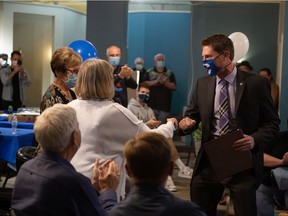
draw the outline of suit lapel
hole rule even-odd
[[[237,78],[236,87],[235,104],[235,114],[237,117],[237,114],[240,102],[243,92],[245,85],[246,84],[244,78],[245,78],[243,72],[240,72],[238,69],[237,71]]]

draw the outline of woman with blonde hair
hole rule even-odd
[[[96,158],[101,159],[110,159],[115,161],[118,165],[120,169],[120,182],[117,191],[118,200],[125,197],[125,192],[126,176],[124,166],[123,145],[131,138],[142,131],[152,131],[146,124],[139,120],[126,108],[112,100],[114,95],[113,68],[107,61],[99,59],[89,59],[83,63],[79,71],[75,91],[79,98],[67,104],[76,110],[80,128],[82,135],[82,144],[78,151],[73,158],[71,162],[77,171],[91,178],[91,170]],[[170,118],[168,122],[153,130],[154,132],[158,132],[169,138],[173,136],[173,132],[176,128],[178,121],[174,118]]]

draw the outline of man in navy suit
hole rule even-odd
[[[193,176],[191,180],[191,200],[195,202],[207,211],[208,216],[216,215],[217,207],[225,187],[229,189],[234,206],[235,216],[248,216],[257,215],[256,204],[256,189],[258,188],[263,166],[263,146],[270,141],[279,129],[279,125],[280,121],[271,97],[269,82],[261,77],[252,73],[249,73],[238,70],[232,61],[234,57],[234,51],[233,42],[226,36],[222,34],[217,34],[208,37],[202,41],[202,50],[203,66],[206,67],[209,75],[199,79],[196,84],[191,100],[184,117],[179,123],[179,128],[183,134],[188,134],[197,129],[199,123],[202,122],[202,144],[196,159]],[[221,93],[219,81],[224,79],[227,84],[228,98],[228,116],[229,124],[226,133],[237,128],[242,129],[244,137],[234,142],[231,146],[237,151],[250,151],[252,156],[253,164],[253,168],[236,174],[228,178],[221,180],[216,178],[204,148],[203,144],[222,135],[219,124],[221,116],[219,108],[219,96]]]

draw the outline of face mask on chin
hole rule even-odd
[[[136,64],[136,69],[138,70],[142,70],[143,69],[143,65],[141,64]]]
[[[213,59],[207,60],[203,60],[202,62],[203,66],[207,69],[208,74],[211,76],[215,76],[222,68],[220,68],[215,65],[215,61],[219,56],[223,54],[223,52],[221,53]]]

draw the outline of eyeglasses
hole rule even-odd
[[[68,72],[70,73],[68,74],[78,74],[79,70],[80,69],[69,70],[71,69],[64,69]]]

